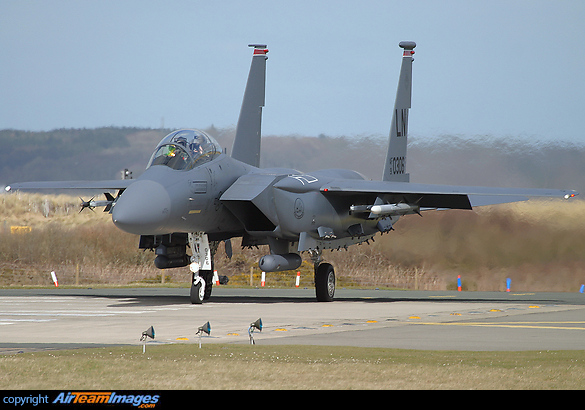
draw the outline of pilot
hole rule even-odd
[[[189,146],[195,157],[197,157],[204,152],[200,144],[196,142],[192,142]]]
[[[192,141],[189,145],[189,147],[195,158],[199,157],[204,152],[203,147],[202,140],[201,136],[197,135],[195,135]]]
[[[184,137],[180,136],[180,137],[175,138],[174,137],[173,142],[186,148],[187,148],[187,139]]]

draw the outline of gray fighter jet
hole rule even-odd
[[[231,155],[227,155],[213,138],[204,132],[192,129],[181,129],[168,134],[156,147],[144,173],[134,180],[51,182],[37,182],[14,184],[6,190],[47,188],[98,189],[118,192],[117,197],[106,193],[106,200],[82,202],[82,207],[104,206],[111,213],[114,224],[123,231],[140,235],[139,248],[155,250],[155,265],[162,269],[189,266],[192,273],[191,302],[200,304],[211,295],[214,255],[220,243],[225,242],[227,254],[231,254],[231,238],[242,237],[242,246],[269,245],[269,253],[259,260],[259,268],[265,272],[293,270],[300,266],[302,253],[306,253],[314,264],[316,296],[318,301],[332,301],[335,293],[335,275],[333,265],[323,261],[323,250],[340,249],[372,239],[376,234],[389,232],[401,216],[433,209],[471,209],[475,206],[520,201],[533,197],[573,197],[578,193],[570,190],[536,189],[516,189],[435,185],[411,183],[406,172],[407,154],[408,115],[411,104],[412,67],[415,42],[405,41],[398,44],[404,50],[391,124],[387,155],[381,181],[366,180],[357,171],[333,169],[305,173],[290,169],[260,169],[261,121],[264,103],[267,50],[266,45],[253,45],[253,55]]]

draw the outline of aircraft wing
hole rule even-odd
[[[578,192],[571,190],[544,189],[507,188],[472,186],[460,186],[425,184],[402,182],[378,181],[336,180],[324,185],[319,189],[323,194],[330,195],[372,194],[396,196],[398,200],[402,198],[417,204],[422,208],[436,208],[469,209],[476,206],[492,205],[527,200],[532,197],[561,198],[567,199],[576,196]]]
[[[7,192],[24,189],[25,190],[48,189],[75,189],[98,190],[119,190],[127,188],[127,187],[136,180],[130,179],[120,180],[85,181],[51,181],[29,182],[16,183],[10,185],[5,188]]]

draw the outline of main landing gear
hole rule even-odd
[[[191,233],[189,236],[189,244],[192,250],[191,263],[189,266],[192,273],[192,282],[190,292],[190,300],[192,304],[201,304],[210,297],[213,285],[213,258],[219,242],[209,242],[205,233]],[[322,250],[310,250],[310,256],[314,266],[314,279],[317,301],[322,302],[332,302],[334,297],[336,284],[334,268],[331,264],[322,262]]]
[[[322,302],[329,302],[333,301],[335,292],[336,280],[333,266],[328,263],[322,263],[321,250],[310,251],[311,258],[314,264],[314,279],[317,301]]]

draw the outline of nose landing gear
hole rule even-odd
[[[217,247],[217,243],[213,242],[211,247],[206,234],[201,232],[197,232],[188,234],[189,244],[192,252],[190,268],[192,275],[192,279],[190,293],[190,300],[192,304],[201,304],[206,300],[210,298],[213,285],[213,256]]]

